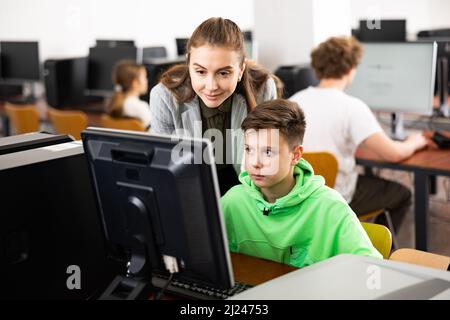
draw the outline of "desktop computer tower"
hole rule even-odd
[[[0,272],[3,276],[0,287],[0,299],[94,299],[100,295],[116,274],[123,272],[124,264],[110,258],[106,245],[103,226],[97,206],[83,149],[81,142],[69,142],[0,156],[0,207]]]
[[[34,132],[36,133],[31,133],[16,135],[0,138],[0,155],[12,153],[31,149],[73,141],[73,139],[68,135],[52,134],[45,132]]]
[[[44,82],[47,102],[51,107],[58,108],[66,106],[75,106],[84,104],[86,101],[85,95],[87,76],[87,68],[88,62],[86,57],[81,58],[59,59],[49,59],[44,62]]]
[[[276,70],[274,74],[283,82],[284,86],[284,98],[288,98],[297,92],[307,88],[310,86],[316,86],[319,82],[316,78],[313,71],[309,65],[290,65],[286,66],[281,66]]]

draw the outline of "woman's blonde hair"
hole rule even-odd
[[[186,45],[187,59],[187,63],[174,66],[164,73],[161,77],[161,83],[169,89],[180,104],[191,100],[195,97],[195,93],[192,87],[189,71],[189,62],[191,49],[206,45],[228,48],[239,53],[241,60],[241,67],[245,61],[246,65],[241,81],[237,85],[236,92],[241,94],[245,97],[249,111],[256,106],[256,94],[267,80],[272,77],[276,83],[279,96],[281,96],[283,86],[280,80],[274,76],[266,69],[252,61],[246,60],[243,32],[239,28],[232,20],[215,17],[206,20],[196,28]]]
[[[125,98],[126,93],[130,90],[132,85],[135,80],[139,79],[140,73],[145,69],[143,65],[138,64],[132,60],[121,60],[115,65],[113,73],[113,82],[115,85],[115,90],[113,95],[109,102],[108,107],[108,113],[113,117],[123,117],[123,106]]]

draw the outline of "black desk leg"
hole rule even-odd
[[[431,195],[435,195],[437,192],[437,177],[433,175],[429,175],[431,176],[428,176],[429,184],[429,191]]]
[[[415,239],[416,249],[420,250],[427,251],[428,247],[428,209],[429,181],[427,175],[420,173],[416,172],[414,176],[415,198]]]

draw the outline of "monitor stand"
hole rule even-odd
[[[129,248],[130,258],[127,264],[127,270],[125,275],[118,275],[101,295],[100,300],[125,300],[146,299],[150,296],[150,292],[152,288],[151,283],[151,261],[157,259],[156,255],[149,256],[148,249],[148,242],[145,235],[145,224],[140,223],[142,217],[148,217],[152,214],[148,210],[146,204],[138,197],[134,195],[128,197],[128,201],[124,209],[126,214],[122,215],[126,217],[129,236],[128,244]],[[124,189],[134,189],[127,186],[120,186]],[[156,248],[152,247],[150,252],[156,252]],[[126,161],[123,154],[121,152],[122,161]],[[156,241],[151,241],[152,245],[155,245]],[[163,231],[158,230],[159,234]]]
[[[392,113],[391,116],[391,128],[390,137],[394,140],[403,141],[407,138],[406,137],[404,129],[403,114],[399,113]]]
[[[143,243],[140,252],[133,253],[131,258],[127,265],[126,275],[117,275],[102,294],[99,299],[102,300],[136,300],[147,299],[150,295],[151,287],[149,277],[150,273],[145,255],[145,249]]]

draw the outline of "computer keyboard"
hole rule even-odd
[[[236,282],[232,288],[228,289],[220,289],[209,287],[203,286],[195,283],[191,283],[185,282],[174,278],[164,292],[174,294],[178,296],[192,299],[201,300],[219,300],[226,299],[232,296],[252,287],[251,285]],[[158,288],[163,288],[166,284],[169,278],[162,276],[153,276],[152,279],[152,285]]]

